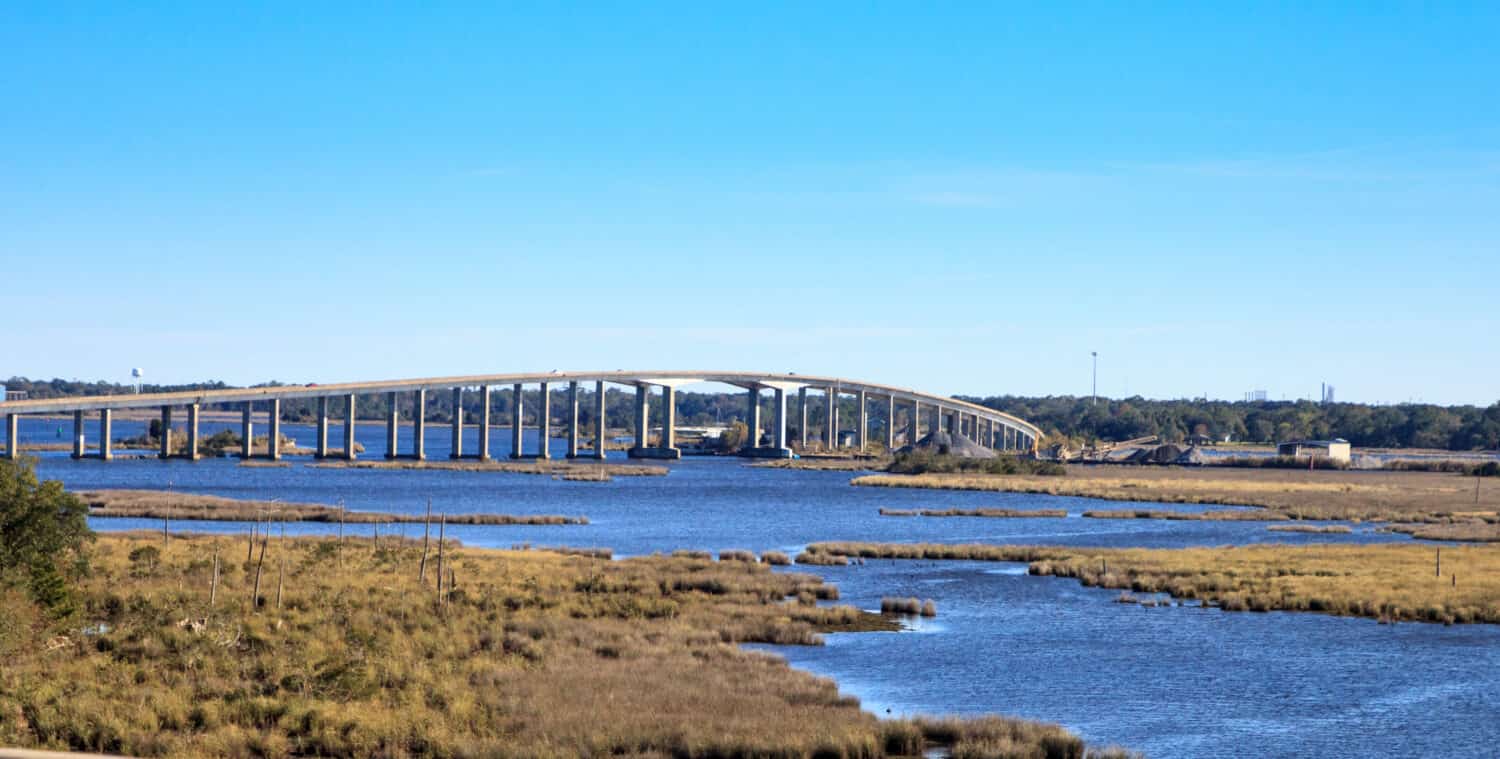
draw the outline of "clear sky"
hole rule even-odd
[[[0,375],[125,380],[136,365],[153,381],[328,381],[502,371],[679,367],[830,373],[951,393],[1088,394],[1091,351],[1096,349],[1102,395],[1312,397],[1326,380],[1342,400],[1494,403],[1500,388],[1500,3],[696,3],[252,4],[5,2],[0,15]]]

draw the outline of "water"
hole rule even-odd
[[[1112,603],[1117,591],[1085,588],[1070,579],[1027,577],[1021,564],[873,561],[862,566],[794,568],[821,574],[840,586],[844,602],[875,609],[884,594],[933,598],[940,614],[903,632],[832,635],[824,647],[771,647],[798,667],[829,676],[879,714],[1000,712],[1062,723],[1094,742],[1126,745],[1157,757],[1252,756],[1493,755],[1500,732],[1500,628],[1489,626],[1379,625],[1369,620],[1286,613],[1230,613],[1186,607],[1148,608]],[[476,472],[312,469],[295,460],[286,468],[239,467],[234,461],[73,461],[65,453],[42,455],[38,471],[75,489],[164,487],[195,493],[332,504],[341,499],[352,509],[418,514],[429,499],[443,512],[586,514],[587,526],[454,526],[449,531],[468,544],[506,547],[519,542],[611,547],[621,556],[684,548],[795,551],[819,540],[924,541],[1168,547],[1276,542],[1407,541],[1360,526],[1347,536],[1268,532],[1264,523],[1082,519],[1078,514],[1101,503],[1077,498],[850,487],[850,473],[752,469],[733,459],[692,459],[672,464],[670,476],[619,478],[609,483],[562,482],[545,476]],[[1067,508],[1066,519],[899,518],[878,516],[879,508]],[[382,455],[383,429],[359,427],[368,459]],[[447,457],[448,427],[428,429],[428,455]],[[96,529],[160,528],[159,521],[93,520]],[[177,522],[173,528],[244,532],[245,524]],[[283,425],[300,444],[311,445],[312,427]],[[508,429],[491,436],[494,455],[509,453]],[[25,427],[24,440],[45,441],[46,427]],[[142,422],[116,422],[117,436],[135,434]],[[288,532],[320,532],[326,525],[289,525]],[[1153,508],[1195,510],[1192,506],[1149,504]],[[527,431],[527,450],[535,450],[535,432]]]

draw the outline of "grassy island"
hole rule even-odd
[[[1266,519],[1285,519],[1500,524],[1500,483],[1476,481],[1475,477],[1443,472],[1415,472],[1164,467],[1099,465],[1083,466],[1071,465],[1063,475],[993,474],[970,472],[928,472],[917,474],[875,474],[855,478],[851,483],[857,486],[1009,492],[1083,497],[1119,501],[1255,506],[1265,508]]]
[[[256,521],[266,519],[273,521],[365,524],[422,523],[430,518],[421,514],[354,511],[320,504],[227,498],[167,491],[123,489],[80,492],[78,496],[87,504],[90,517],[220,521]],[[449,524],[494,525],[588,525],[588,518],[581,516],[514,514],[452,514],[441,517]],[[435,525],[439,517],[435,515],[429,519]]]
[[[1500,546],[1437,547],[1417,544],[1303,545],[1266,544],[1236,547],[1169,549],[1104,549],[966,544],[819,543],[809,546],[797,562],[812,564],[844,564],[851,558],[1027,562],[1031,574],[1078,578],[1085,585],[1164,594],[1236,611],[1306,611],[1398,621],[1457,623],[1500,623]]]

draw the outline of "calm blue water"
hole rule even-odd
[[[795,665],[833,678],[877,713],[1001,712],[1063,723],[1093,741],[1126,745],[1157,757],[1274,756],[1495,755],[1500,742],[1500,627],[1379,624],[1317,615],[1230,613],[1184,607],[1148,609],[1111,603],[1117,592],[1085,588],[1070,580],[1026,576],[1020,564],[875,561],[861,566],[808,568],[840,585],[844,601],[872,609],[884,594],[934,598],[940,616],[901,633],[833,635],[825,647],[775,647]],[[619,478],[609,483],[571,483],[543,476],[490,473],[313,469],[294,458],[287,468],[242,468],[233,461],[73,461],[65,453],[42,455],[38,471],[75,489],[171,487],[188,492],[333,504],[341,499],[353,509],[417,513],[429,499],[443,512],[586,514],[591,525],[559,527],[455,527],[450,531],[468,544],[503,547],[522,542],[612,547],[620,556],[684,548],[795,551],[818,540],[930,541],[1169,547],[1199,545],[1406,540],[1359,527],[1350,536],[1273,533],[1256,523],[1081,519],[1076,515],[1100,502],[1072,498],[850,487],[848,473],[750,469],[734,459],[691,459],[673,464],[668,477]],[[1068,519],[895,518],[878,516],[878,508],[1068,508]],[[368,459],[382,455],[383,427],[359,427]],[[448,428],[429,426],[428,455],[447,456]],[[174,529],[244,531],[243,524],[174,522]],[[133,520],[93,520],[99,530],[161,526]],[[313,439],[312,427],[291,425],[283,429],[307,446]],[[508,429],[492,434],[493,454],[509,453]],[[53,429],[28,424],[22,439],[42,442]],[[116,436],[136,434],[142,423],[116,422]],[[527,431],[527,450],[535,450],[535,432]],[[288,532],[327,528],[289,525]]]

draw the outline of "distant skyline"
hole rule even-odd
[[[1326,381],[1342,401],[1494,404],[1500,395],[1500,98],[1500,4],[1164,6],[1082,3],[1042,5],[671,4],[377,9],[361,4],[264,4],[251,7],[13,3],[0,8],[0,375],[127,382],[134,365],[152,382],[301,382],[560,369],[714,368],[840,375],[952,394],[1090,395],[1091,351],[1098,351],[1100,396],[1315,398]]]

